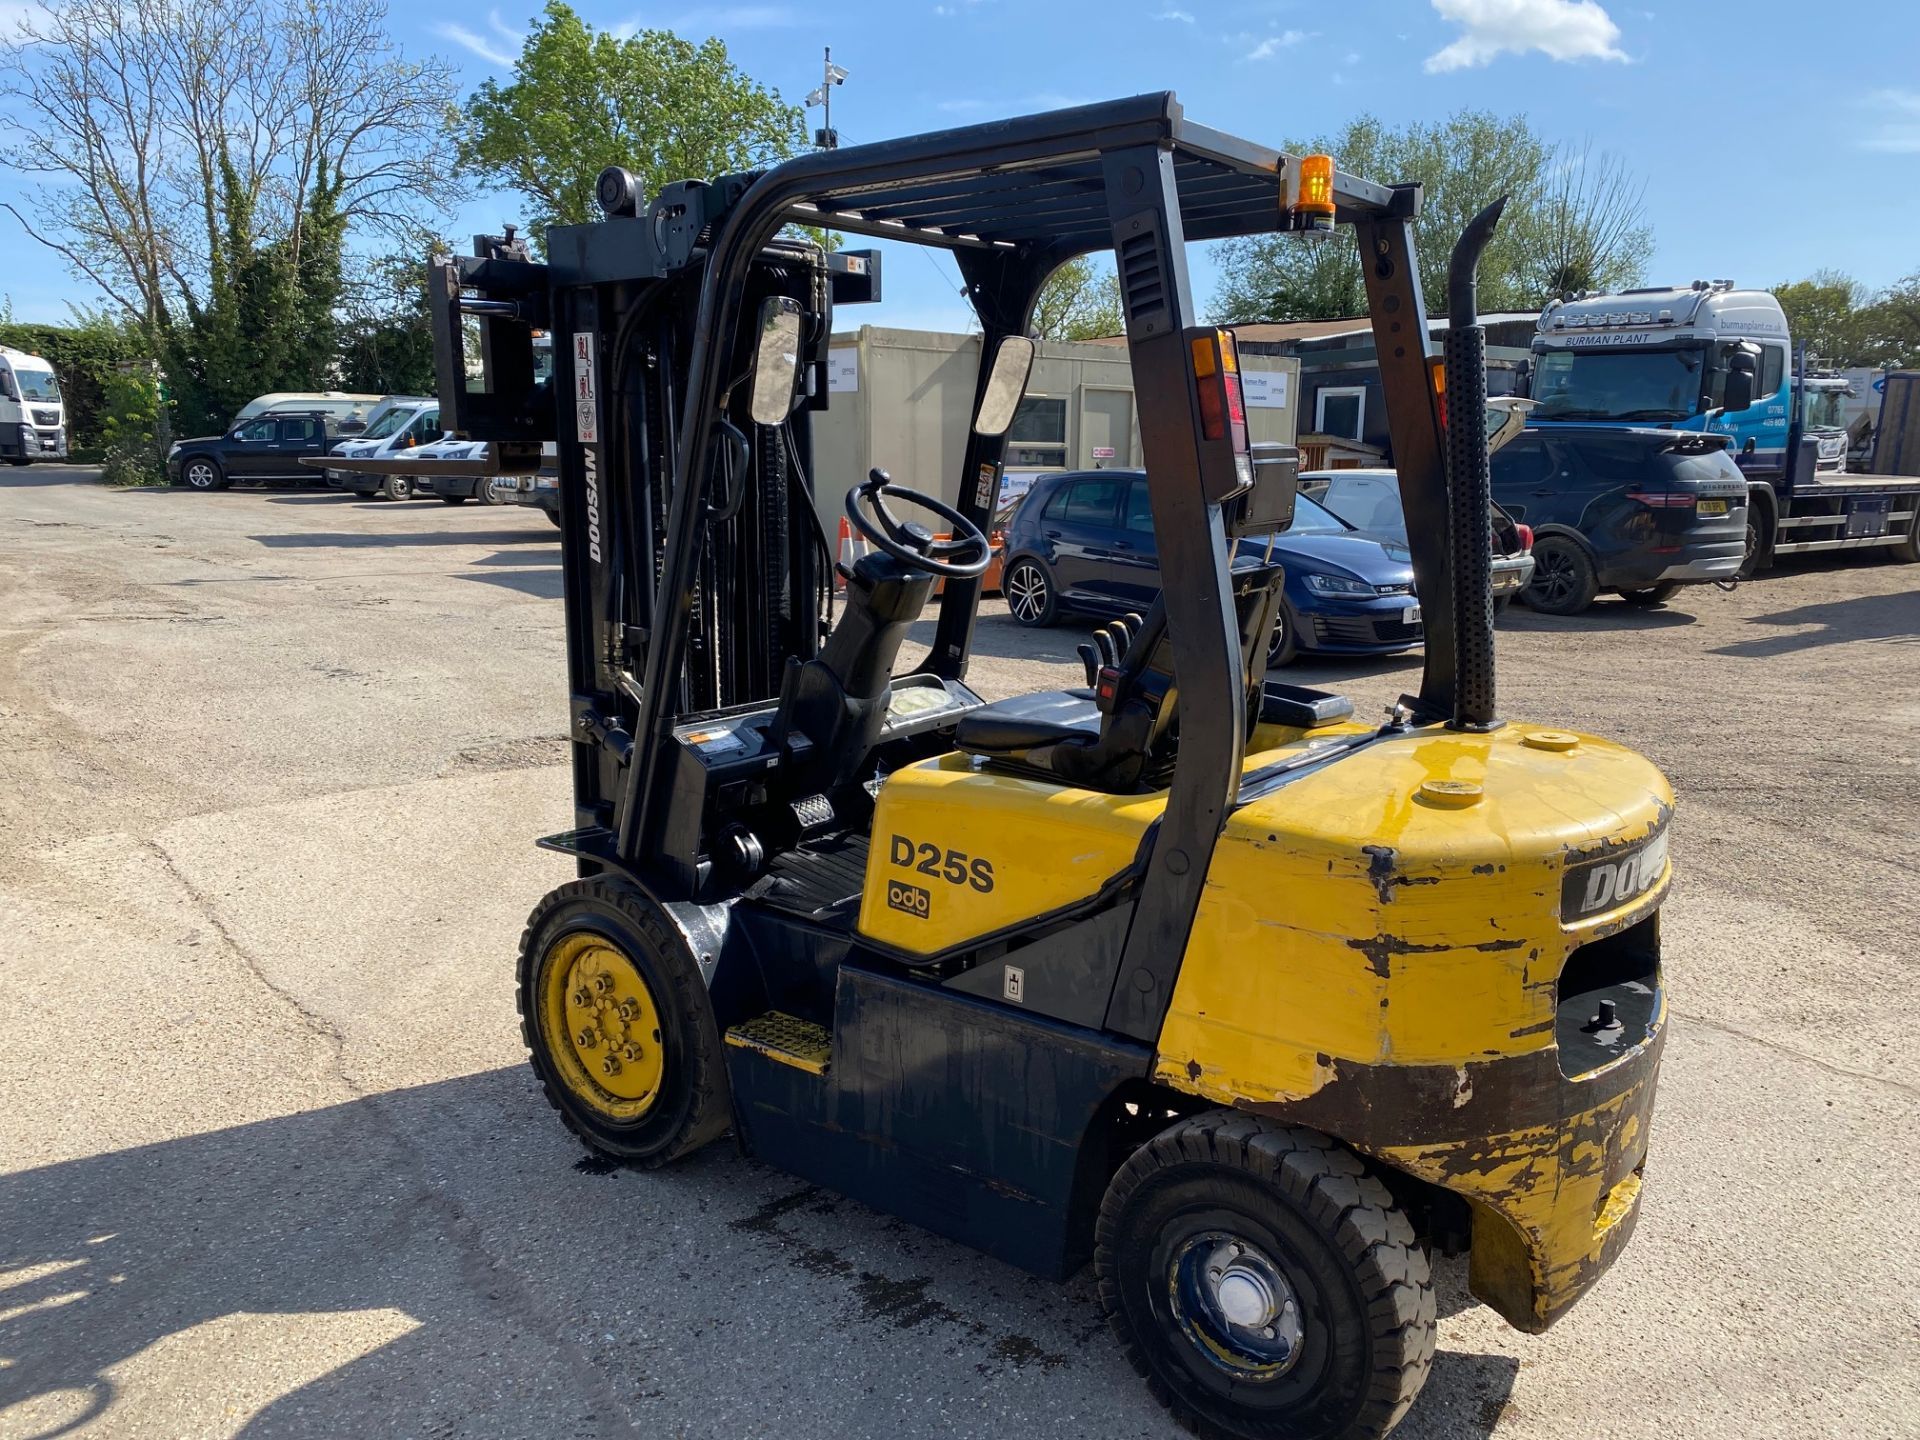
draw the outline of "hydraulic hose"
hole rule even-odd
[[[1449,326],[1444,348],[1450,564],[1457,674],[1452,729],[1482,731],[1496,728],[1496,682],[1491,570],[1492,520],[1487,426],[1486,333],[1477,316],[1477,267],[1508,199],[1505,195],[1472,218],[1451,253],[1448,276]]]

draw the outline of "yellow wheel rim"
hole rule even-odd
[[[631,1122],[644,1116],[658,1099],[664,1071],[661,1017],[650,990],[633,961],[613,941],[589,931],[562,936],[551,948],[541,969],[540,1023],[545,1044],[570,1092],[609,1119]]]

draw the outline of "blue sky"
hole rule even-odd
[[[1608,0],[1048,0],[895,0],[883,5],[754,3],[703,7],[575,0],[591,24],[663,27],[726,39],[736,63],[795,103],[818,82],[823,44],[851,76],[834,94],[834,121],[849,143],[1156,89],[1173,88],[1196,120],[1275,144],[1369,110],[1391,123],[1436,118],[1465,105],[1524,115],[1542,135],[1620,154],[1648,181],[1646,207],[1657,241],[1649,281],[1720,277],[1760,286],[1835,267],[1879,288],[1920,266],[1920,2],[1885,0],[1808,7],[1803,0],[1653,0],[1651,7]],[[393,26],[403,45],[454,58],[469,84],[505,71],[535,4],[419,0],[394,9]],[[860,311],[859,321],[958,329],[968,321],[950,261],[902,251],[888,256],[885,306]],[[56,320],[88,292],[0,212],[0,286],[21,318]],[[471,204],[445,227],[458,238],[517,215],[513,197],[501,194]],[[1197,256],[1195,282],[1203,303],[1213,289],[1211,263]],[[0,0],[0,24],[22,2]],[[18,188],[0,173],[0,199]]]

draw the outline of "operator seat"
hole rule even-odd
[[[825,792],[862,779],[887,714],[891,675],[901,644],[927,603],[936,578],[883,553],[871,553],[840,569],[847,580],[844,608],[818,655],[807,662],[789,661],[770,739],[793,756],[792,772],[809,792]]]
[[[1087,691],[1042,691],[991,704],[963,715],[956,730],[956,748],[997,765],[1087,788],[1119,793],[1162,783],[1171,770],[1175,735],[1176,699],[1163,601],[1157,597],[1135,633],[1129,626],[1107,628],[1109,637],[1118,629],[1129,637],[1115,663],[1091,668],[1095,688]]]
[[[955,746],[996,766],[1113,794],[1169,784],[1177,752],[1179,695],[1163,601],[1157,597],[1145,616],[1095,632],[1102,646],[1097,660],[1092,646],[1080,647],[1089,670],[1090,690],[1038,692],[985,706],[963,716],[956,730]],[[1241,660],[1249,728],[1276,702],[1265,681],[1267,642],[1275,623],[1283,571],[1277,563],[1236,564],[1230,573],[1240,632]],[[1294,714],[1295,698],[1275,713]],[[1307,706],[1307,719],[1322,720],[1319,710]]]

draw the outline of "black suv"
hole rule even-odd
[[[1586,610],[1601,591],[1613,591],[1633,605],[1660,605],[1682,585],[1734,579],[1745,554],[1747,483],[1721,435],[1644,428],[1554,425],[1528,429],[1491,456],[1492,493],[1496,504],[1533,531],[1535,568],[1521,602],[1546,613],[1569,616]]]
[[[319,412],[272,411],[238,422],[224,435],[176,441],[168,456],[168,480],[201,491],[223,490],[232,481],[319,482],[323,472],[301,465],[302,457],[324,455],[340,436],[333,417]]]

